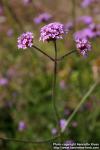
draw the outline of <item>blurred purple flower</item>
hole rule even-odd
[[[67,88],[66,87],[65,81],[63,80],[61,80],[60,83],[60,87],[63,89]]]
[[[88,26],[88,27],[74,33],[74,37],[75,39],[78,38],[87,38],[91,39],[92,38],[99,37],[100,35],[100,24],[97,24],[93,23]]]
[[[85,109],[91,110],[93,106],[93,105],[92,101],[88,101],[85,105]]]
[[[69,30],[73,29],[73,25],[74,26],[72,21],[69,22],[68,21],[65,25],[65,29],[67,30]]]
[[[31,0],[22,0],[23,4],[27,6],[29,4],[33,1]]]
[[[64,111],[64,114],[68,116],[69,116],[71,112],[67,107]]]
[[[99,16],[100,12],[100,9],[96,7],[93,9],[93,13],[98,14]],[[100,18],[99,17],[99,19],[100,19]]]
[[[81,4],[82,7],[85,8],[89,6],[93,0],[83,0]]]
[[[11,37],[12,36],[14,31],[12,31],[14,30],[10,28],[7,32],[8,37]]]
[[[0,85],[3,86],[8,84],[8,79],[2,77],[1,79],[0,77]]]
[[[46,13],[43,13],[34,18],[33,22],[34,20],[34,23],[39,24],[43,22],[47,22],[52,18],[52,14],[51,16],[50,14],[45,12]]]
[[[87,25],[91,24],[93,21],[92,17],[90,16],[81,16],[78,18],[77,19],[78,22],[82,22]]]
[[[78,30],[78,31],[74,33],[73,37],[75,38],[73,39],[81,38],[85,38],[85,36],[83,30]]]
[[[20,121],[18,125],[18,130],[20,131],[24,131],[22,130],[26,129],[26,125],[24,121]]]
[[[29,47],[32,47],[33,43],[33,37],[34,39],[33,33],[29,32],[25,32],[27,33],[23,33],[19,38],[18,36],[18,49],[25,49]]]
[[[94,33],[88,28],[87,28],[80,30],[74,33],[74,39],[81,38],[88,38],[86,39],[90,38],[93,38],[94,37]]]
[[[40,40],[44,41],[42,42],[47,41],[53,41],[59,39],[63,39],[62,35],[64,34],[64,25],[60,23],[56,22],[52,23],[49,23],[51,24],[45,25],[45,26],[41,28],[40,35]]]
[[[64,130],[67,125],[67,121],[65,119],[61,119],[60,121],[60,125],[62,132]]]
[[[78,50],[83,56],[87,56],[88,51],[91,51],[91,45],[89,41],[87,39],[83,38],[84,39],[80,38],[82,39],[79,38],[75,40],[76,44],[76,46]]]
[[[83,0],[81,4],[82,7],[85,8],[94,3],[99,3],[100,1],[100,0]]]
[[[53,135],[57,134],[57,129],[55,128],[54,127],[51,131]]]
[[[68,150],[72,150],[72,146],[75,142],[72,140],[68,140],[66,141],[65,141],[64,145],[66,145],[66,147],[69,147]]]
[[[64,142],[67,144],[71,144],[75,142],[72,140],[68,140]]]
[[[72,127],[76,128],[78,125],[79,124],[75,121],[72,122]]]

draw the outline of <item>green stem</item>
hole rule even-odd
[[[57,61],[61,61],[63,59],[67,56],[71,54],[76,52],[76,50],[71,50],[73,51],[70,51],[64,55],[57,59]]]
[[[34,48],[40,52],[51,60],[54,61],[56,61],[57,64],[57,61],[61,61],[62,60],[67,56],[71,54],[76,52],[76,50],[69,51],[69,52],[59,58],[56,57],[55,59],[50,56],[39,48],[37,46],[33,45],[33,49]],[[56,48],[56,47],[55,46],[55,48]]]
[[[91,87],[88,91],[84,96],[80,102],[75,109],[68,119],[66,123],[66,126],[62,131],[63,133],[66,129],[66,127],[68,127],[69,124],[79,109],[86,100],[90,95],[96,87],[98,85],[99,81],[96,81]]]
[[[57,124],[59,125],[59,122],[60,118],[57,110],[56,103],[56,85],[57,71],[57,50],[56,41],[54,41],[54,47],[55,53],[55,57],[54,61],[55,59],[54,64],[53,78],[53,84],[52,93],[52,97],[53,101],[52,99],[53,103],[53,104],[56,116],[57,120]],[[58,125],[58,127],[59,127],[59,126]]]
[[[43,54],[50,59],[50,60],[55,61],[52,57],[47,54],[39,48],[37,46],[33,45],[33,49],[34,47],[35,49]]]
[[[55,140],[59,138],[61,136],[59,135],[57,136],[56,136],[52,138],[46,140],[40,141],[36,141],[28,139],[22,139],[10,138],[4,137],[0,137],[0,141],[12,142],[21,143],[30,143],[28,144],[33,143],[33,144],[44,143],[49,143],[50,141],[50,143]]]
[[[53,83],[52,96],[52,100],[55,112],[56,116],[57,123],[58,127],[58,133],[60,136],[59,135],[60,141],[61,144],[62,142],[62,136],[60,124],[60,117],[57,109],[56,102],[56,86],[57,72],[57,65],[58,67],[57,62],[57,48],[56,41],[54,41],[54,45],[55,55],[54,68],[54,73],[53,77],[54,75]],[[61,146],[60,149],[62,149]]]

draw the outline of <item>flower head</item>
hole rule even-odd
[[[18,49],[25,49],[29,47],[32,47],[33,43],[33,37],[34,39],[33,33],[29,32],[25,32],[27,33],[23,33],[19,38],[18,36]]]
[[[79,51],[83,56],[87,56],[87,52],[91,50],[91,45],[89,41],[85,38],[81,39],[80,37],[79,39],[74,40],[76,41],[76,46]]]
[[[45,41],[50,41],[64,38],[62,36],[63,33],[64,35],[64,25],[60,23],[56,22],[53,23],[49,23],[51,24],[45,25],[45,26],[41,28],[40,35],[40,40]]]
[[[42,22],[48,22],[52,17],[50,14],[45,12],[45,13],[40,14],[39,16],[35,17],[33,21],[35,22],[33,23],[40,24]]]

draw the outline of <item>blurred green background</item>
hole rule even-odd
[[[53,17],[50,22],[58,21],[65,24],[69,21],[74,19],[82,15],[92,15],[95,22],[100,23],[98,20],[99,16],[93,13],[91,8],[82,9],[80,6],[80,0],[76,0],[76,4],[73,5],[73,0],[54,0],[35,0],[31,1],[26,5],[23,0],[0,0],[0,42],[0,137],[10,137],[20,139],[27,139],[35,141],[41,140],[45,140],[53,137],[52,132],[53,129],[57,128],[55,112],[53,106],[51,98],[52,92],[53,64],[51,61],[41,54],[37,52],[33,49],[22,50],[18,50],[17,45],[17,37],[25,31],[31,31],[34,33],[35,37],[34,43],[43,50],[47,53],[53,57],[54,55],[54,48],[52,42],[46,43],[39,42],[40,28],[47,23],[35,24],[33,21],[34,17],[43,12],[49,12]],[[100,70],[100,38],[96,38],[91,40],[92,46],[92,50],[87,58],[83,58],[80,54],[73,54],[63,60],[59,64],[57,82],[57,97],[56,101],[58,110],[61,118],[64,119],[68,119],[69,116],[76,107],[84,95],[99,76]],[[86,102],[81,108],[75,116],[71,122],[67,130],[63,136],[63,141],[86,142],[94,142],[99,143],[100,139],[100,85],[95,90],[89,97]],[[32,144],[25,143],[7,142],[0,140],[0,150],[47,150],[52,149],[52,143]],[[62,56],[64,54],[68,51],[75,49],[75,44],[73,41],[73,35],[74,29],[65,36],[64,40],[57,41],[58,52],[58,56]],[[82,28],[82,24],[76,24],[75,29],[77,30]],[[22,128],[20,127],[22,124]]]

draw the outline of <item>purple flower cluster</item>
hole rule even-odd
[[[32,47],[33,43],[33,37],[34,39],[33,33],[29,32],[25,32],[27,33],[23,33],[19,38],[18,36],[18,49],[25,49],[29,47]]]
[[[50,14],[45,12],[45,13],[40,14],[39,16],[35,17],[33,21],[35,22],[33,23],[39,24],[43,22],[47,22],[52,18],[52,14],[51,16]]]
[[[88,43],[88,38],[92,38],[94,36],[94,32],[93,34],[94,30],[97,35],[97,33],[99,34],[100,32],[96,32],[98,31],[95,29],[95,26],[91,25],[90,27],[83,30],[84,31],[79,31],[74,34],[74,38],[76,42],[76,46],[77,48],[83,56],[86,56],[88,51],[92,50],[91,49],[91,46],[89,42]],[[56,22],[52,23],[51,23],[41,28],[40,33],[40,40],[45,41],[54,41],[58,39],[63,39],[63,35],[65,32],[65,26],[63,24]],[[29,32],[25,32],[27,33],[23,33],[19,38],[18,36],[18,48],[21,49],[25,49],[29,47],[32,47],[33,45],[33,37],[34,39],[33,33]],[[67,28],[66,31],[68,31]],[[96,27],[97,28],[97,25]]]
[[[55,23],[51,23],[47,25],[45,25],[45,26],[41,28],[40,35],[40,40],[45,41],[50,41],[64,38],[62,36],[64,33],[64,25],[60,23],[56,22]]]
[[[79,51],[83,56],[87,56],[87,52],[90,51],[91,51],[91,46],[90,42],[86,39],[78,39],[74,40],[76,41],[76,46]]]

